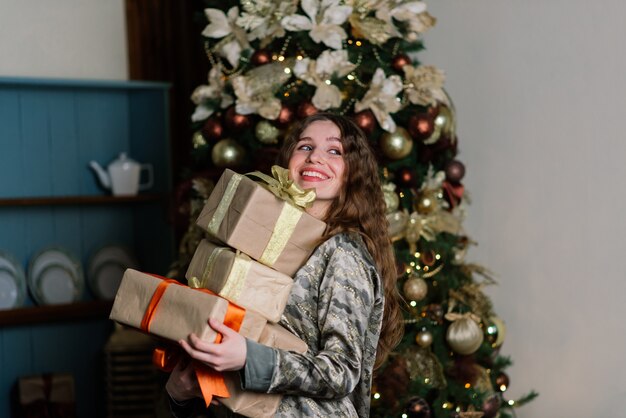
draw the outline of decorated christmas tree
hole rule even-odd
[[[205,28],[202,35],[210,68],[206,84],[197,87],[191,98],[197,107],[191,118],[196,130],[192,138],[194,167],[189,167],[187,181],[180,187],[179,212],[191,225],[181,241],[180,255],[169,275],[181,277],[203,233],[193,224],[216,179],[226,167],[242,172],[257,170],[268,172],[285,133],[295,120],[323,110],[349,116],[367,133],[378,156],[386,199],[390,234],[394,242],[398,266],[398,287],[405,301],[405,337],[375,377],[372,396],[372,416],[421,418],[480,417],[486,418],[515,416],[514,408],[534,398],[535,392],[517,400],[505,399],[509,378],[505,370],[512,362],[498,353],[505,339],[505,327],[483,290],[495,281],[484,267],[466,261],[466,254],[472,242],[461,227],[468,198],[462,182],[466,168],[457,157],[458,143],[453,102],[444,89],[444,74],[440,69],[418,62],[422,34],[436,24],[421,0],[206,0],[204,6]]]

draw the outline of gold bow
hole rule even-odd
[[[472,320],[478,324],[482,321],[481,320],[479,316],[471,312],[462,313],[449,312],[445,314],[445,318],[449,321],[454,322],[454,321],[462,319],[467,318]]]
[[[266,189],[267,189],[279,198],[289,202],[302,209],[310,207],[316,199],[315,189],[308,189],[304,190],[297,185],[294,181],[289,178],[289,171],[286,169],[275,164],[272,168],[272,177],[257,171],[248,174],[256,177],[262,180]]]

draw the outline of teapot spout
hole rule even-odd
[[[96,173],[100,182],[104,188],[109,189],[111,188],[111,181],[110,177],[106,171],[95,161],[91,161],[90,160],[89,165]]]

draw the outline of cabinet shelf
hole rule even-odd
[[[159,194],[140,194],[142,195],[130,196],[69,196],[47,197],[34,197],[12,198],[0,198],[0,207],[14,207],[18,206],[22,207],[33,206],[58,206],[81,205],[104,205],[117,204],[144,203],[155,202],[164,200],[164,196]]]
[[[7,310],[0,310],[0,327],[67,321],[87,319],[107,319],[113,305],[111,301],[89,301],[69,304],[26,307]]]

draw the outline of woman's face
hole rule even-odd
[[[308,212],[317,217],[323,217],[331,203],[339,194],[344,184],[345,178],[345,165],[339,128],[331,121],[322,120],[313,122],[304,129],[292,154],[288,166],[291,178],[297,184],[304,189],[314,188],[316,192],[316,200]]]

